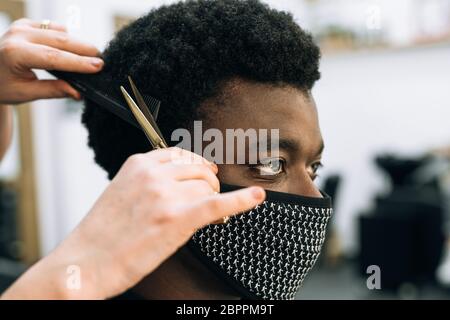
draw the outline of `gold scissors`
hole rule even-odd
[[[157,117],[159,109],[159,102],[152,115],[149,108],[146,103],[130,76],[128,76],[129,82],[134,95],[137,101],[137,104],[123,86],[120,86],[121,91],[126,101],[137,121],[140,125],[148,139],[154,149],[166,148],[169,146],[164,139],[162,134],[157,125],[155,120]]]

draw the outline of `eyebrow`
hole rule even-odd
[[[300,151],[300,147],[299,143],[295,140],[291,139],[280,139],[279,142],[279,148],[285,150],[289,152],[296,152]],[[321,139],[319,146],[315,155],[321,155],[325,147],[324,143],[325,142]]]
[[[318,150],[319,151],[315,154],[318,155],[319,155],[323,153],[325,147],[323,139],[321,139],[320,144]]]
[[[289,153],[294,153],[301,152],[301,148],[300,145],[297,140],[288,138],[283,138],[278,141],[278,146],[280,150],[284,150]],[[321,138],[321,140],[319,146],[317,149],[317,151],[314,156],[318,156],[321,155],[325,147],[324,142]],[[259,143],[254,143],[250,145],[250,150],[254,149],[252,148],[256,148],[257,151],[259,147]],[[271,146],[270,141],[267,146],[270,150]]]
[[[300,146],[299,145],[295,140],[289,139],[280,139],[278,143],[280,149],[283,149],[289,152],[297,152],[300,150]]]

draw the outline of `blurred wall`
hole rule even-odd
[[[324,56],[321,67],[322,78],[317,84],[314,90],[326,146],[325,151],[323,176],[330,172],[342,172],[344,176],[343,186],[336,212],[336,221],[347,252],[352,252],[356,249],[355,222],[354,217],[362,210],[370,207],[374,193],[386,191],[386,181],[372,163],[373,157],[381,152],[391,152],[406,155],[419,155],[434,147],[450,144],[450,89],[450,44],[441,46],[412,49],[348,54],[328,57]]]
[[[427,48],[352,53],[336,55],[324,55],[321,66],[322,78],[315,87],[314,92],[319,110],[326,147],[322,177],[336,171],[344,174],[344,182],[336,213],[336,224],[343,240],[345,251],[352,253],[355,249],[355,239],[354,218],[362,209],[369,208],[374,191],[383,190],[385,183],[372,165],[372,157],[379,152],[388,150],[405,154],[419,153],[433,146],[450,142],[450,131],[448,127],[450,92],[448,86],[450,79],[450,45]],[[93,155],[86,145],[86,132],[80,123],[80,105],[67,101],[47,101],[35,102],[34,114],[40,218],[40,233],[43,253],[48,252],[72,229],[89,209],[107,184],[104,172],[93,162]],[[112,0],[87,1],[83,0],[28,0],[28,16],[38,20],[46,18],[65,23],[74,35],[96,44],[101,50],[113,35],[115,15],[128,16],[138,16],[159,4],[174,1]],[[290,0],[282,1],[267,1],[277,8],[293,11],[297,21],[303,26],[314,28],[315,17],[322,14],[313,11],[307,2]],[[406,35],[401,30],[410,23],[410,16],[398,22],[399,26],[388,31],[402,40]],[[347,13],[348,17],[367,12],[354,9]],[[353,20],[365,21],[358,16]]]

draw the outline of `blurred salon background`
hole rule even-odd
[[[335,212],[321,259],[305,282],[298,299],[450,299],[450,0],[265,0],[273,7],[291,12],[302,27],[312,32],[323,51],[321,66],[322,78],[316,85],[313,91],[319,111],[321,125],[326,145],[319,185],[335,197]],[[87,212],[108,183],[105,173],[94,163],[92,151],[87,147],[87,134],[80,122],[82,104],[68,100],[45,100],[15,107],[15,129],[12,146],[0,166],[0,292],[25,267],[50,251],[71,231]],[[0,0],[0,33],[4,32],[12,21],[22,17],[38,20],[49,19],[65,24],[71,33],[103,49],[118,29],[152,8],[175,1],[145,0]],[[39,72],[39,77],[51,77],[45,72]]]

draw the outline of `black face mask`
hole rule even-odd
[[[331,198],[324,193],[322,198],[306,197],[292,194],[270,191],[266,191],[266,199],[262,204],[247,212],[233,217],[225,224],[209,225],[197,231],[188,244],[194,254],[214,272],[236,290],[245,298],[254,299],[274,299],[279,300],[293,299],[300,288],[305,277],[318,259],[325,236],[326,226],[332,212],[331,203]],[[221,191],[232,191],[242,187],[221,184]]]

